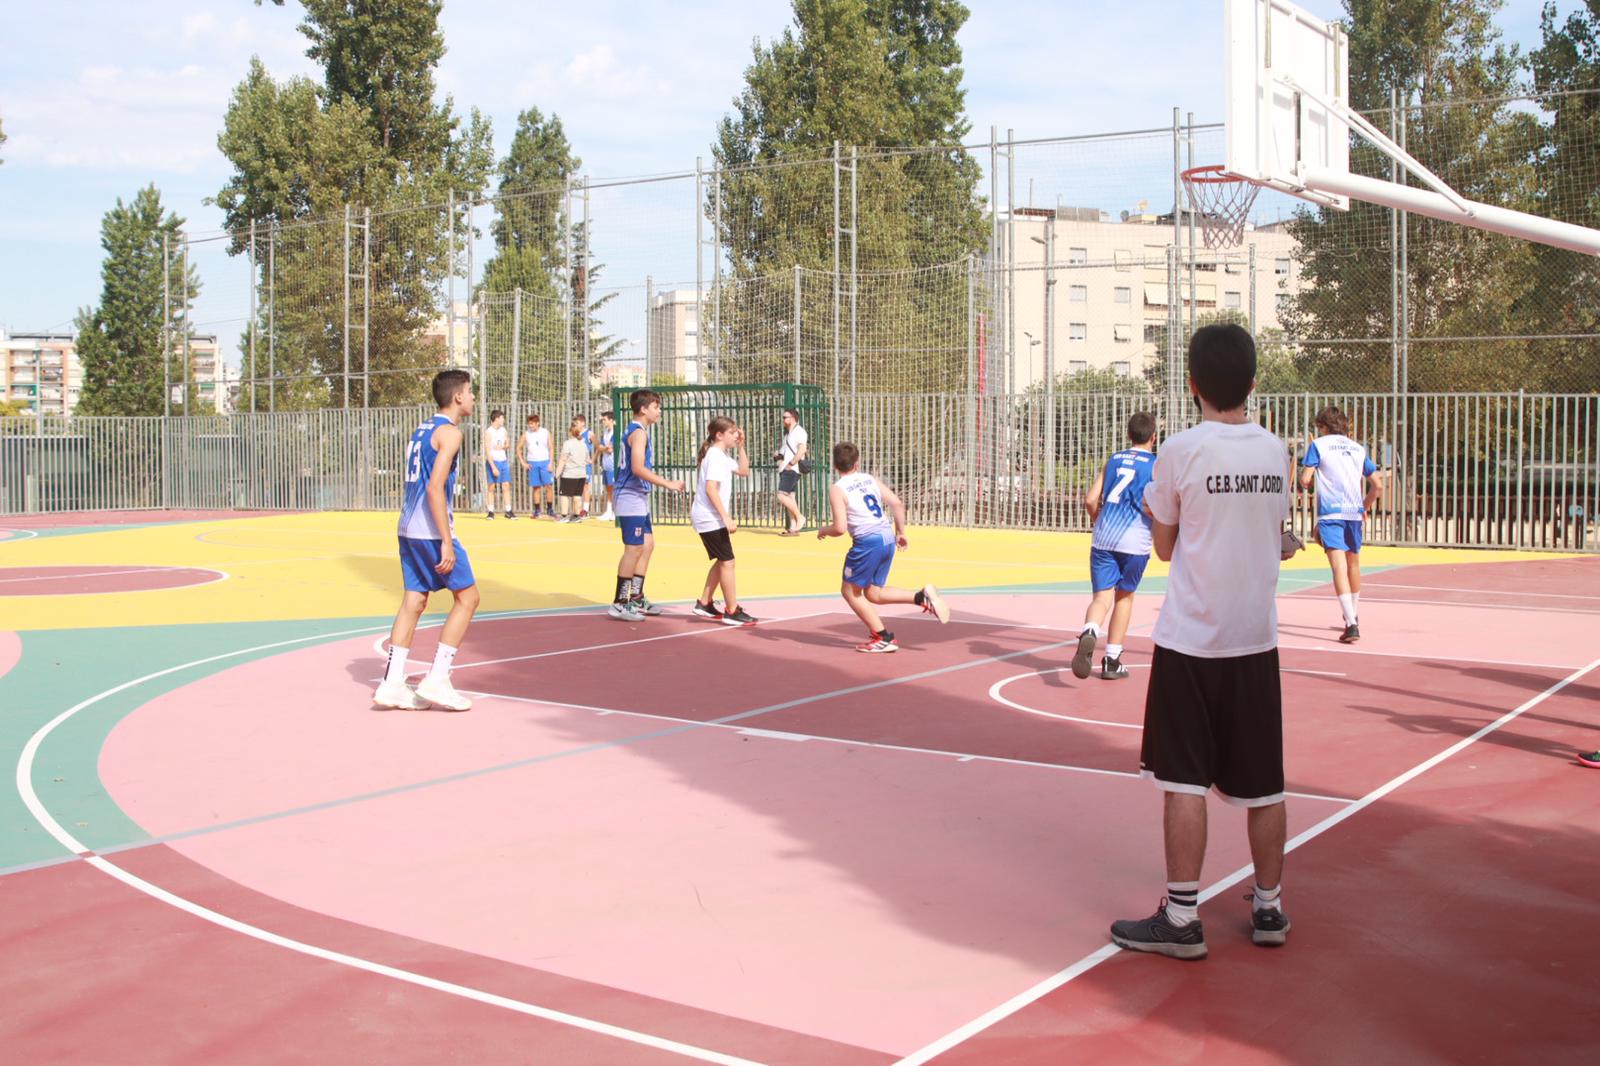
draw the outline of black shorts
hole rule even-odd
[[[778,492],[782,493],[793,494],[797,491],[800,479],[798,471],[790,469],[779,471],[779,485]]]
[[[711,531],[698,533],[707,552],[709,559],[717,561],[733,561],[735,557],[729,531],[725,528],[721,528]]]
[[[572,478],[563,476],[559,479],[558,494],[562,496],[575,497],[583,495],[587,480],[581,477]]]
[[[1152,660],[1141,751],[1141,771],[1166,791],[1203,795],[1213,786],[1224,799],[1243,806],[1264,806],[1283,801],[1284,788],[1281,684],[1277,648],[1243,657],[1197,658],[1156,645]]]

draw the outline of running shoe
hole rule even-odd
[[[486,516],[485,516],[487,520],[493,520],[495,516],[493,512],[489,511],[490,512],[486,512]]]
[[[375,706],[388,709],[411,710],[422,709],[425,705],[420,701],[410,687],[403,682],[390,682],[386,681],[380,684],[371,701]]]
[[[730,612],[724,612],[721,617],[722,624],[731,626],[747,626],[757,624],[757,619],[749,614],[741,608],[736,608]]]
[[[1252,939],[1255,944],[1265,946],[1281,946],[1286,943],[1287,934],[1291,928],[1290,920],[1280,908],[1252,908]],[[1246,892],[1244,898],[1248,901],[1254,901],[1254,892]]]
[[[1346,626],[1339,639],[1341,643],[1351,644],[1359,641],[1360,637],[1359,627],[1355,624],[1351,624]]]
[[[1196,920],[1182,926],[1172,923],[1167,916],[1166,907],[1167,899],[1163,897],[1156,913],[1149,918],[1122,920],[1112,923],[1110,930],[1111,939],[1119,946],[1127,949],[1164,955],[1181,959],[1203,959],[1208,955],[1201,922]]]
[[[507,510],[509,511],[504,512],[504,518],[507,520],[513,520],[517,517],[514,512]]]
[[[652,617],[662,615],[662,607],[642,596],[632,598],[630,604],[641,615]]]
[[[923,587],[921,591],[924,597],[923,610],[927,613],[933,614],[941,623],[949,622],[950,612],[948,606],[935,586],[928,584]]]
[[[466,711],[472,707],[472,701],[455,690],[449,678],[437,679],[430,676],[417,685],[416,694],[418,698],[441,709],[452,711]]]
[[[1577,761],[1584,766],[1592,768],[1600,768],[1600,749],[1590,753],[1578,753],[1576,756]]]
[[[1102,679],[1111,680],[1124,679],[1129,676],[1129,671],[1122,663],[1120,659],[1108,657],[1103,657],[1100,675]]]
[[[691,612],[694,616],[710,620],[722,620],[725,614],[712,603],[702,603],[697,601],[692,607]]]
[[[636,610],[632,601],[626,602],[613,602],[608,609],[608,614],[611,618],[631,622],[642,621],[645,616]]]
[[[897,651],[898,647],[891,632],[886,631],[881,635],[874,634],[869,640],[857,645],[855,650],[864,653],[892,653]]]
[[[1076,652],[1072,660],[1071,669],[1074,676],[1079,679],[1085,679],[1089,677],[1092,671],[1093,665],[1092,661],[1096,643],[1096,633],[1091,629],[1084,629],[1080,635]]]

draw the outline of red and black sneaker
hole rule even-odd
[[[692,608],[691,612],[694,616],[710,620],[722,620],[725,614],[712,603],[702,603],[697,601]]]
[[[855,650],[864,653],[892,653],[898,651],[898,646],[895,642],[894,635],[888,631],[883,631],[882,633],[872,634],[869,640],[857,645]]]
[[[1584,766],[1592,768],[1600,768],[1600,749],[1590,753],[1578,753],[1576,756],[1577,761]]]
[[[722,624],[730,626],[747,626],[757,624],[757,619],[749,614],[741,607],[737,607],[732,610],[724,611],[721,618]]]

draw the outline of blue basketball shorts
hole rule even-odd
[[[881,587],[886,586],[890,570],[896,551],[896,543],[893,535],[885,535],[854,540],[843,565],[843,580],[857,588]]]
[[[448,574],[440,574],[435,569],[441,558],[441,541],[420,538],[398,537],[399,554],[405,590],[414,592],[429,593],[446,589],[460,592],[476,583],[468,555],[458,541],[452,538],[456,563]]]
[[[1127,592],[1135,592],[1140,582],[1149,558],[1146,554],[1119,552],[1098,548],[1091,548],[1090,557],[1091,585],[1094,593],[1111,589]]]
[[[552,471],[549,462],[537,461],[531,463],[527,471],[527,486],[535,488],[552,485],[554,480]]]
[[[511,480],[509,461],[505,460],[494,461],[490,460],[485,462],[487,481],[490,485],[509,484]]]
[[[1323,519],[1318,522],[1318,534],[1319,540],[1325,550],[1342,550],[1358,554],[1362,546],[1362,520]]]
[[[653,530],[651,519],[647,516],[629,516],[617,515],[616,523],[621,532],[623,543],[628,546],[635,546],[644,545],[646,537],[652,534]]]

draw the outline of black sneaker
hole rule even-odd
[[[1359,627],[1355,624],[1351,624],[1346,626],[1339,639],[1341,643],[1351,644],[1359,641],[1360,637]]]
[[[729,612],[724,612],[721,617],[722,624],[732,626],[746,626],[756,624],[757,619],[750,615],[741,607]]]
[[[1126,949],[1159,954],[1181,959],[1204,959],[1207,954],[1202,925],[1198,919],[1183,926],[1174,925],[1167,917],[1166,908],[1167,901],[1164,896],[1156,913],[1148,918],[1115,921],[1110,928],[1111,938],[1117,945]]]
[[[720,620],[724,618],[724,614],[714,604],[697,602],[692,606],[691,613],[697,617],[712,620]]]
[[[1265,946],[1284,946],[1291,925],[1290,921],[1280,908],[1253,908],[1251,917],[1252,925],[1252,939],[1255,944]],[[1244,894],[1247,901],[1254,901],[1254,892]]]
[[[1094,631],[1085,629],[1080,635],[1076,652],[1071,663],[1071,670],[1074,676],[1079,679],[1086,679],[1091,675],[1093,665],[1092,660],[1096,642],[1096,636]]]
[[[493,520],[495,516],[493,512],[491,511],[486,513],[486,519]]]
[[[507,510],[504,514],[505,519],[510,520],[514,520],[516,517],[515,512]]]
[[[1129,671],[1122,663],[1120,658],[1105,657],[1102,662],[1100,678],[1109,680],[1124,679],[1129,676]]]

